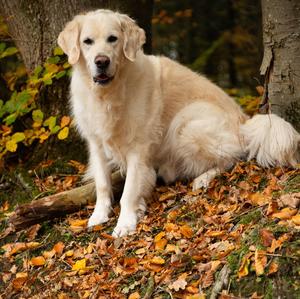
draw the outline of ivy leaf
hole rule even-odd
[[[62,128],[60,126],[56,125],[55,127],[51,129],[51,133],[54,134],[55,134]]]
[[[0,56],[0,59],[8,56],[11,56],[17,53],[18,51],[19,50],[15,47],[7,47],[9,48],[5,49],[6,50],[2,52]]]
[[[69,129],[68,127],[64,127],[58,134],[57,137],[58,135],[58,139],[63,140],[67,138],[69,133]]]
[[[54,64],[56,64],[60,61],[60,57],[58,56],[52,56],[54,57],[50,57],[47,59],[47,63],[52,64],[56,65]]]
[[[61,77],[65,76],[67,72],[64,70],[65,71],[61,71],[58,73],[57,74],[55,77],[56,79],[60,79]]]
[[[16,112],[12,114],[11,114],[4,119],[4,121],[6,125],[10,125],[10,124],[14,123],[18,115]]]

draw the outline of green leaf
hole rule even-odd
[[[43,69],[43,67],[39,65],[39,66],[36,67],[34,71],[34,76],[36,76],[38,78],[41,73]]]
[[[50,131],[55,127],[56,123],[56,117],[52,116],[51,116],[45,120],[43,124],[44,126],[49,127]]]
[[[53,51],[53,53],[56,57],[56,55],[60,56],[64,54],[63,50],[59,47],[55,47]]]
[[[24,108],[23,106],[33,97],[28,93],[29,92],[25,90],[21,92],[17,95],[16,100],[16,111],[18,111],[22,108]]]
[[[2,53],[6,47],[6,44],[4,43],[0,43],[0,53]]]
[[[58,79],[59,79],[64,76],[66,75],[66,71],[64,70],[65,71],[60,71],[60,72],[56,74],[55,78]]]
[[[52,56],[54,57],[50,57],[47,59],[47,63],[52,64],[56,64],[60,61],[60,57],[58,56]]]
[[[57,125],[51,129],[51,133],[54,134],[56,134],[61,128],[61,127]]]
[[[53,79],[43,79],[44,84],[47,85],[51,85],[53,81],[51,80]]]
[[[9,115],[2,121],[4,121],[6,125],[10,125],[10,124],[14,123],[18,115],[19,114],[15,112],[15,113]]]
[[[1,56],[0,54],[0,59],[8,56],[11,56],[17,53],[18,51],[19,50],[15,47],[10,47],[6,49],[4,50],[6,51],[2,52]]]
[[[12,140],[13,140],[17,143],[22,141],[25,140],[25,134],[22,132],[18,132],[12,135]]]
[[[44,115],[42,111],[40,110],[34,110],[32,113],[32,117],[35,122],[37,122],[41,123],[43,121]]]

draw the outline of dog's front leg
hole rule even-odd
[[[111,186],[111,170],[109,166],[108,167],[108,162],[104,152],[102,146],[95,142],[89,142],[90,156],[90,162],[89,169],[95,181],[96,191],[96,196],[97,196],[95,208],[93,213],[88,222],[88,227],[100,224],[106,222],[109,218],[109,214],[111,210],[111,199],[112,195]]]
[[[119,218],[116,226],[113,232],[113,237],[119,237],[124,236],[131,232],[135,231],[138,220],[139,211],[144,212],[146,208],[145,199],[149,195],[153,188],[155,184],[156,179],[156,175],[155,171],[152,166],[146,165],[150,163],[148,163],[137,153],[132,153],[127,156],[127,168],[126,179],[124,188],[122,196],[120,201],[121,209]]]

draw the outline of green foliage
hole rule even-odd
[[[16,72],[7,76],[3,76],[6,80],[7,86],[12,92],[10,98],[7,100],[0,99],[0,159],[4,157],[9,153],[17,151],[20,143],[26,146],[30,146],[35,141],[42,143],[52,135],[56,135],[58,139],[62,140],[68,137],[69,132],[70,118],[67,116],[63,116],[59,124],[57,116],[50,116],[46,120],[44,112],[38,109],[39,93],[41,89],[59,79],[70,75],[70,66],[67,62],[65,57],[61,49],[57,47],[53,50],[54,56],[48,58],[43,66],[38,66],[32,74],[28,75],[25,83],[19,89],[15,88],[15,83],[19,76],[23,76],[24,72]],[[0,43],[0,59],[15,55],[19,51],[14,47],[9,47],[4,43]],[[26,119],[26,125],[24,130],[20,130],[20,122],[24,123]],[[15,76],[14,80],[10,79]]]

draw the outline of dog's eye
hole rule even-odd
[[[109,43],[113,43],[113,42],[117,41],[118,38],[116,36],[112,35],[110,35],[107,39],[107,40]]]
[[[91,45],[95,42],[91,39],[89,38],[85,38],[87,39],[84,39],[83,43],[88,44],[86,45]]]

